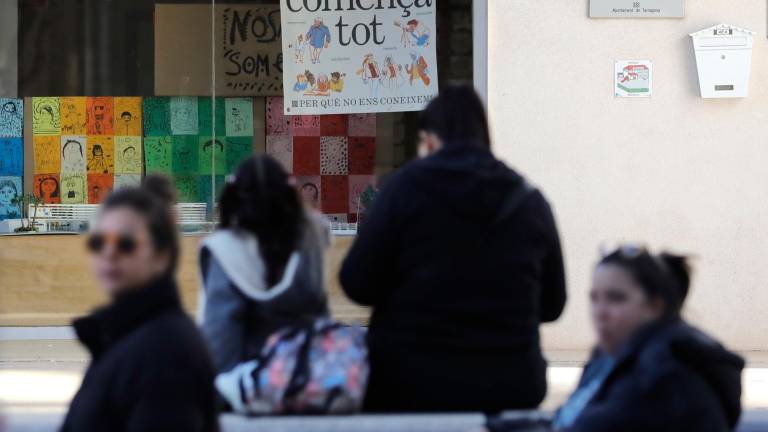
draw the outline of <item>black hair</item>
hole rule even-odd
[[[175,201],[175,194],[169,178],[157,175],[148,175],[139,187],[125,187],[112,192],[103,203],[101,211],[106,212],[113,209],[122,208],[127,208],[141,215],[146,222],[154,249],[159,252],[166,252],[170,254],[171,260],[169,267],[166,272],[167,277],[173,275],[177,266],[180,250],[174,214],[171,206]]]
[[[3,104],[3,109],[5,109],[5,107],[9,106],[13,107],[13,111],[14,113],[18,111],[15,103],[8,101]]]
[[[658,254],[653,254],[644,249],[639,249],[635,252],[629,253],[622,247],[602,258],[598,265],[615,265],[626,271],[641,288],[649,299],[662,299],[665,305],[664,316],[668,318],[678,317],[689,291],[691,276],[691,269],[687,257],[666,252]]]
[[[96,151],[97,149],[101,151],[103,156],[103,149],[101,145],[99,144],[94,144],[92,148],[92,155],[94,155],[95,157]]]
[[[301,187],[301,189],[303,189],[307,187],[311,187],[314,190],[313,195],[314,200],[320,199],[319,198],[319,191],[318,186],[313,183],[309,182],[305,182]]]
[[[289,176],[280,164],[270,156],[262,154],[245,159],[240,165],[234,178],[227,182],[220,197],[220,227],[225,228],[238,228],[254,234],[258,238],[260,251],[267,270],[266,279],[269,286],[275,285],[281,278],[286,264],[291,254],[298,246],[306,224],[305,213],[297,191],[289,182]]]
[[[132,114],[130,112],[126,111],[122,112],[120,116],[121,118],[127,115],[128,116],[132,118]]]
[[[67,146],[71,144],[77,144],[78,146],[81,157],[83,157],[83,153],[82,144],[80,141],[67,139],[65,143],[62,148],[62,157],[64,156]]]
[[[207,140],[203,145],[203,150],[205,151],[207,147],[212,147],[212,151],[215,151],[214,144],[215,142],[215,145],[220,147],[222,152],[224,151],[224,147],[223,142],[217,139],[215,140]]]
[[[55,189],[48,198],[54,198],[59,197],[60,190],[59,181],[54,177],[48,176],[40,179],[38,183],[38,188],[40,192],[40,196],[42,199],[43,195],[42,186],[45,182],[49,181],[53,181],[55,184]]]
[[[128,150],[133,149],[135,153],[136,149],[134,146],[129,146],[131,145],[127,146],[123,151],[122,154],[125,155]]]
[[[441,140],[444,146],[450,146],[462,144],[467,144],[490,148],[490,135],[484,105],[472,87],[464,85],[450,85],[440,91],[439,95],[430,102],[421,114],[419,130],[436,134]]]

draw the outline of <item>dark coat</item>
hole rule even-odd
[[[740,357],[727,351],[718,343],[700,331],[678,320],[673,322],[654,325],[642,331],[618,356],[613,371],[608,375],[601,388],[577,419],[570,432],[630,432],[634,431],[675,432],[721,432],[733,430],[740,416],[741,374],[744,362]],[[588,363],[584,374],[590,369]]]
[[[544,197],[484,148],[458,144],[401,168],[384,186],[364,222],[339,275],[343,289],[353,301],[374,307],[369,330],[371,373],[365,408],[371,411],[489,411],[536,407],[546,394],[545,363],[539,347],[539,324],[558,319],[566,300],[563,264],[557,231],[550,207]],[[499,218],[510,199],[522,188],[528,189],[508,216]]]
[[[110,305],[74,322],[74,328],[80,340],[90,351],[92,359],[81,386],[74,398],[61,431],[83,432],[124,431],[137,432],[158,431],[210,432],[219,430],[213,388],[214,370],[206,346],[195,325],[182,310],[175,285],[171,280],[161,280],[153,284],[125,295]]]

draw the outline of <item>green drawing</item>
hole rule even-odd
[[[198,134],[206,136],[211,136],[215,133],[212,129],[212,98],[208,97],[199,97],[198,100]],[[225,128],[225,103],[223,98],[216,98],[216,115],[215,120],[216,136],[222,136],[226,133]]]
[[[234,173],[237,169],[241,161],[253,154],[253,141],[252,137],[226,137],[225,143],[226,173]]]
[[[226,120],[226,136],[253,136],[253,98],[225,98]]]
[[[199,169],[198,164],[199,152],[198,137],[186,135],[184,136],[172,136],[172,172],[175,174],[197,174]]]
[[[147,137],[144,139],[145,169],[147,174],[157,173],[168,174],[172,173],[172,139],[169,135],[164,137]]]

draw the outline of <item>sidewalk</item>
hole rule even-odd
[[[11,420],[23,419],[26,424],[32,419],[58,417],[63,415],[69,401],[79,385],[88,362],[88,355],[75,340],[16,340],[12,341],[0,341],[0,411]],[[545,353],[550,363],[548,371],[549,391],[546,399],[542,405],[542,409],[551,410],[559,406],[575,386],[588,353],[579,351],[552,351]],[[768,352],[742,353],[748,360],[748,367],[744,374],[744,391],[742,400],[745,409],[768,409]]]

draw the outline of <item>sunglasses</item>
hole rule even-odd
[[[132,255],[143,241],[140,237],[129,234],[105,233],[100,233],[92,233],[88,238],[86,244],[87,249],[92,253],[95,254],[101,253],[107,246],[113,247],[119,254],[128,255]]]

